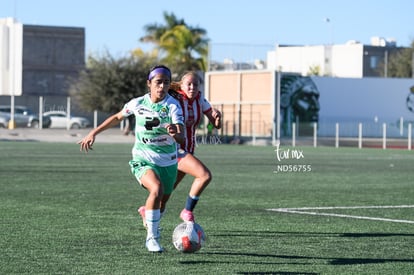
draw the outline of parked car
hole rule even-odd
[[[44,116],[50,118],[51,122],[50,128],[67,128],[69,123],[69,128],[71,129],[75,129],[86,128],[91,126],[90,120],[84,117],[72,116],[70,116],[68,121],[67,113],[64,111],[49,111],[44,113]]]
[[[14,121],[16,127],[24,127],[39,128],[39,117],[34,113],[26,106],[14,106]],[[8,127],[9,122],[11,118],[11,106],[1,105],[0,108],[0,113],[1,121],[7,122],[5,127]],[[43,128],[47,128],[50,126],[51,122],[50,118],[44,116],[42,117],[43,125],[42,123]]]
[[[0,128],[7,128],[8,126],[9,118],[5,116],[2,116],[0,113]]]

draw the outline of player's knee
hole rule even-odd
[[[149,193],[149,196],[153,198],[154,200],[161,201],[163,196],[163,193],[161,188],[152,188]]]
[[[212,180],[212,176],[211,172],[207,169],[205,169],[201,175],[200,177],[201,181],[205,184],[207,184]]]

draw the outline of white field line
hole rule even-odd
[[[410,220],[391,219],[375,217],[359,216],[340,214],[333,213],[315,212],[309,210],[326,210],[349,209],[388,209],[392,208],[396,209],[401,208],[414,208],[414,205],[401,205],[399,206],[361,206],[339,207],[314,207],[292,208],[284,208],[266,209],[269,211],[273,211],[277,212],[298,214],[307,215],[327,216],[347,218],[360,219],[382,221],[400,223],[414,224],[414,221]]]

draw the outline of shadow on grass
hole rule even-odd
[[[361,238],[382,237],[393,237],[397,236],[414,237],[414,234],[404,233],[339,233],[331,232],[333,233],[311,232],[292,232],[270,231],[233,231],[220,234],[211,234],[211,236],[224,237],[256,237],[260,238],[264,236],[275,235],[273,236],[282,235],[293,235],[296,237],[306,237],[317,236],[338,237]]]
[[[414,259],[384,259],[362,258],[348,258],[322,257],[300,256],[289,255],[267,254],[252,253],[222,252],[207,252],[206,254],[216,255],[231,256],[243,256],[252,257],[269,258],[269,257],[273,258],[295,260],[325,260],[329,263],[333,265],[340,265],[361,264],[367,264],[384,263],[391,262],[414,263]]]
[[[338,234],[342,237],[362,238],[367,237],[367,238],[374,237],[390,237],[399,236],[414,237],[414,234],[400,233],[341,233],[343,234]]]
[[[300,272],[239,272],[235,274],[239,274],[252,275],[258,274],[256,275],[264,275],[268,274],[277,275],[285,275],[283,274],[290,275],[290,274],[297,275],[315,275],[320,273],[316,273]]]
[[[228,256],[256,257],[266,259],[272,258],[274,259],[295,260],[300,262],[283,262],[279,263],[277,262],[267,263],[268,264],[308,265],[314,263],[314,261],[323,261],[329,265],[349,265],[372,264],[397,263],[414,263],[414,258],[404,258],[400,259],[396,258],[359,258],[331,257],[309,256],[290,255],[270,254],[235,252],[207,252],[204,254],[217,255],[222,255],[224,260]],[[212,234],[211,237],[239,237],[260,238],[279,237],[285,235],[295,237],[295,238],[300,237],[306,238],[318,236],[323,237],[354,238],[374,238],[401,237],[414,237],[414,234],[404,233],[333,233],[311,232],[291,232],[269,231],[232,231],[221,234]],[[253,273],[239,273],[242,274],[255,274]],[[268,273],[271,274],[284,274],[282,273]],[[183,264],[191,264],[188,262],[183,262]],[[309,275],[314,273],[305,273]],[[262,264],[267,264],[264,261]],[[254,264],[258,264],[256,261]]]
[[[270,257],[283,258],[287,258],[292,259],[286,256],[282,257],[279,255],[257,254],[253,253],[229,253],[209,252],[206,253],[199,253],[205,255],[215,255],[238,256],[250,256],[267,258]],[[264,265],[274,266],[275,264],[280,265],[298,265],[302,266],[307,265],[311,265],[311,263],[305,263],[301,262],[299,263],[285,262],[281,262],[275,263],[277,262],[261,261],[243,261],[241,265],[255,265],[266,266]],[[234,262],[229,260],[211,261],[213,260],[195,260],[193,261],[190,260],[186,261],[180,261],[180,264],[187,265],[211,264],[217,265],[218,264],[234,264]],[[241,271],[234,274],[291,274],[296,275],[294,274],[314,275],[319,273],[299,272],[279,272],[271,271],[245,272]],[[293,257],[291,258],[297,259],[297,257]]]

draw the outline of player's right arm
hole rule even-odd
[[[168,134],[175,139],[175,141],[179,144],[183,144],[185,141],[184,130],[184,126],[181,124],[170,124],[166,126]]]
[[[80,144],[80,151],[84,151],[87,152],[92,149],[93,144],[95,141],[95,137],[101,132],[112,127],[117,125],[124,119],[123,112],[121,111],[113,115],[108,118],[98,126],[90,131],[90,133],[77,143]]]

